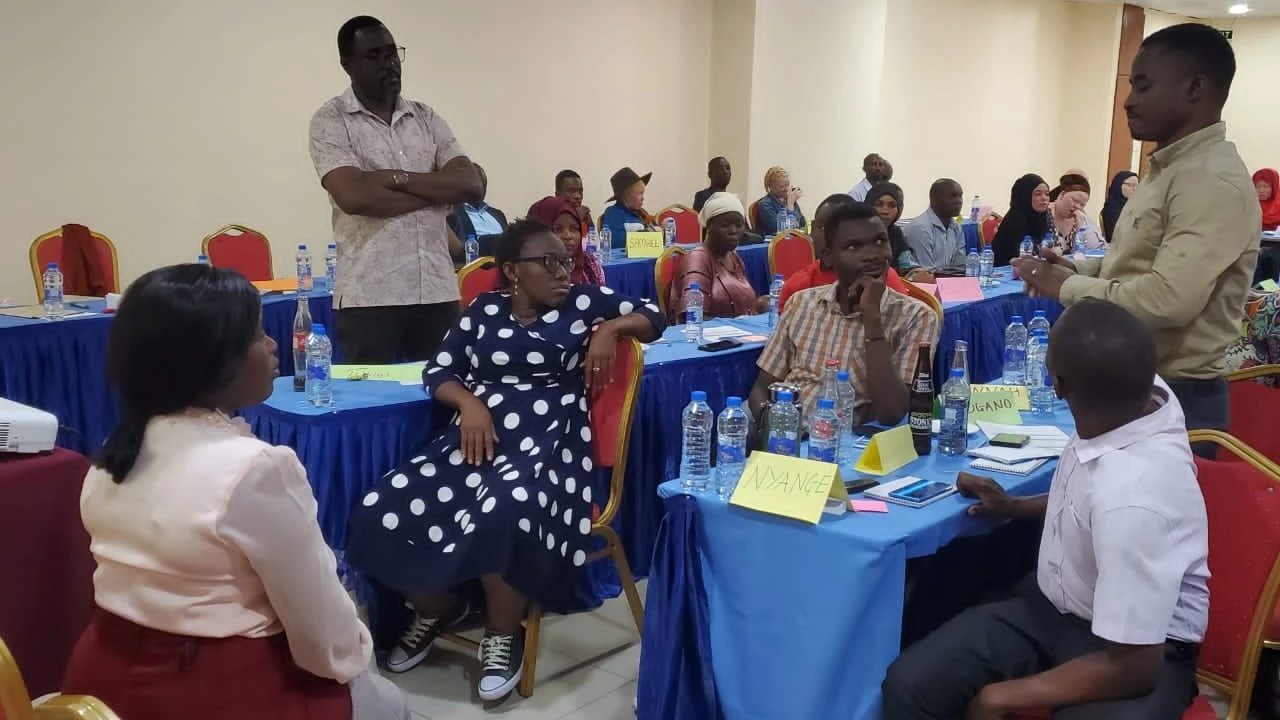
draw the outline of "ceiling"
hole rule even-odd
[[[1232,16],[1227,13],[1227,8],[1237,0],[1127,0],[1131,3],[1153,9],[1174,14],[1197,18],[1230,18],[1264,16],[1280,16],[1280,0],[1239,0],[1247,3],[1251,9],[1248,14],[1241,16]],[[1115,4],[1117,0],[1079,0],[1086,2],[1101,2]]]

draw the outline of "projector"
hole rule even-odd
[[[55,446],[58,427],[58,422],[55,416],[47,412],[11,401],[0,397],[0,452],[19,453],[37,453],[52,450]]]

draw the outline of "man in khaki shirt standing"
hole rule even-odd
[[[1158,350],[1158,369],[1182,404],[1188,429],[1227,429],[1228,420],[1228,388],[1223,376],[1226,347],[1240,335],[1245,302],[1258,255],[1261,223],[1260,211],[1248,171],[1233,143],[1226,142],[1221,114],[1236,68],[1232,48],[1216,29],[1201,24],[1189,23],[1169,27],[1146,38],[1133,64],[1130,93],[1124,105],[1133,138],[1157,143],[1150,157],[1150,171],[1120,214],[1109,250],[1104,258],[1071,261],[1054,254],[1048,261],[1028,258],[1013,261],[1030,291],[1071,305],[1087,297],[1104,298],[1125,307],[1155,331]]]
[[[481,179],[445,120],[425,104],[401,98],[401,66],[404,52],[380,20],[360,15],[346,22],[338,32],[339,61],[352,82],[347,91],[323,104],[310,123],[310,152],[322,185],[330,195],[338,263],[334,301],[338,341],[350,363],[382,363],[428,359],[459,314],[459,293],[450,253],[446,221],[449,205],[482,199]]]

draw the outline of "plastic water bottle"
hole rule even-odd
[[[968,347],[967,342],[962,340],[956,340],[953,347],[953,351],[952,368],[961,370],[965,383],[970,383],[968,359],[967,353]]]
[[[57,263],[49,263],[43,277],[43,307],[45,319],[57,319],[63,314],[64,306],[64,279]]]
[[[980,279],[980,286],[990,287],[996,284],[993,277],[994,267],[994,254],[992,248],[988,247],[983,249],[979,259]]]
[[[294,372],[293,388],[295,392],[302,392],[306,391],[307,367],[307,344],[313,327],[308,298],[304,295],[299,295],[297,299],[297,307],[292,329]]]
[[[776,216],[776,233],[781,234],[791,229],[791,214],[786,210],[784,209],[779,211]]]
[[[710,447],[713,417],[712,411],[706,401],[706,393],[702,391],[692,391],[691,400],[682,413],[682,428],[683,434],[680,473],[682,490],[696,492],[706,490],[710,479]]]
[[[840,421],[835,408],[835,401],[830,398],[820,398],[814,411],[809,417],[809,435],[808,458],[820,462],[836,464],[839,459],[840,433]]]
[[[329,243],[327,249],[325,261],[326,265],[326,290],[331,294],[336,291],[337,259],[336,243]]]
[[[951,368],[949,380],[943,386],[942,397],[942,415],[938,443],[938,450],[942,455],[955,456],[964,454],[967,450],[968,409],[970,400],[970,388],[963,375],[963,371],[958,368]]]
[[[768,327],[773,328],[777,325],[781,293],[784,283],[783,275],[779,274],[775,274],[769,290]]]
[[[767,433],[767,451],[773,454],[798,457],[800,432],[800,419],[799,412],[795,405],[795,399],[791,391],[783,390],[778,393],[777,401],[770,406]]]
[[[1047,336],[1051,327],[1046,315],[1046,311],[1042,310],[1035,310],[1032,319],[1027,325],[1029,336],[1033,336],[1037,331],[1043,331]]]
[[[313,283],[311,259],[310,255],[305,244],[299,244],[295,258],[296,264],[297,291],[300,293],[311,291],[313,287]]]
[[[612,231],[607,226],[599,228],[599,246],[600,259],[602,263],[606,263],[611,262],[613,258]]]
[[[306,390],[309,403],[317,407],[331,407],[333,402],[331,373],[332,345],[323,324],[315,323],[306,344]]]
[[[838,382],[839,360],[829,358],[825,363],[823,374],[819,390],[818,399],[830,399],[834,401],[838,399]]]
[[[595,228],[589,228],[584,239],[584,253],[589,257],[599,258],[599,237]]]
[[[676,223],[674,218],[668,217],[663,222],[664,246],[669,247],[676,243]]]
[[[841,369],[837,374],[837,395],[836,410],[841,422],[840,465],[851,465],[856,460],[853,456],[853,433],[855,406],[855,392],[850,380],[850,371]]]
[[[479,244],[475,234],[468,234],[464,244],[464,250],[465,262],[468,264],[476,261],[479,257]]]
[[[1031,412],[1038,414],[1052,414],[1055,394],[1046,361],[1049,339],[1047,333],[1037,332],[1031,338],[1028,346],[1027,383],[1029,390]]]
[[[1003,376],[1003,383],[1007,385],[1024,385],[1026,381],[1026,367],[1028,332],[1021,315],[1014,315],[1005,332],[1005,342]]]
[[[1073,250],[1073,255],[1077,256],[1085,254],[1086,244],[1086,239],[1087,233],[1085,228],[1081,226],[1078,230],[1074,239]]]
[[[211,265],[210,261],[207,255],[201,254],[197,256],[197,264],[204,265]]]
[[[1051,230],[1048,233],[1047,231],[1041,241],[1041,247],[1042,251],[1047,251],[1055,248],[1057,244],[1055,232]],[[1045,254],[1047,257],[1047,252]]]
[[[716,426],[718,448],[716,472],[717,476],[716,489],[721,498],[727,497],[733,492],[745,468],[747,439],[750,420],[740,397],[732,396],[727,399],[725,408],[718,417]]]
[[[980,195],[975,194],[971,202],[970,221],[976,224],[979,220],[981,204],[981,200]]]
[[[1030,235],[1025,235],[1020,246],[1019,253],[1020,257],[1033,257],[1036,253],[1035,243]]]
[[[704,296],[699,284],[695,282],[685,291],[685,324],[684,333],[687,342],[694,343],[701,342],[704,311]]]
[[[979,254],[975,251],[969,251],[966,256],[965,269],[965,273],[966,277],[980,277],[981,262]]]

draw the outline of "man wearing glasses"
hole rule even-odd
[[[310,126],[310,152],[322,185],[330,195],[338,264],[334,303],[338,340],[349,363],[382,363],[428,359],[459,314],[459,293],[450,254],[446,221],[449,205],[482,199],[481,179],[445,120],[425,104],[401,98],[401,67],[405,53],[379,19],[360,15],[344,23],[337,35],[340,63],[352,82],[344,93],[326,102],[313,116]]]

